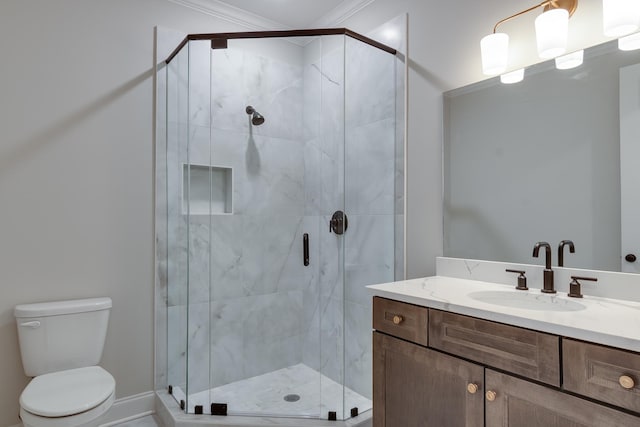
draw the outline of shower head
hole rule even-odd
[[[252,115],[251,121],[253,125],[257,126],[263,124],[265,120],[266,119],[251,106],[247,106],[245,110],[248,115]]]

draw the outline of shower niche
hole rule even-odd
[[[210,215],[233,214],[233,172],[232,168],[226,167],[191,164],[182,163],[183,172],[182,183],[182,211],[183,215]]]
[[[189,414],[209,414],[213,404],[225,404],[229,415],[253,417],[285,417],[346,420],[356,415],[364,420],[370,412],[372,395],[371,300],[364,286],[404,279],[404,132],[404,62],[392,49],[345,29],[280,32],[207,34],[190,35],[175,49],[157,75],[158,100],[156,228],[157,241],[158,335],[156,385],[159,392],[170,388],[177,410]],[[348,214],[349,224],[343,235],[334,233],[330,225],[335,211]]]

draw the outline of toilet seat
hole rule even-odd
[[[98,366],[92,366],[45,374],[34,378],[25,389],[20,397],[21,415],[25,426],[31,425],[35,426],[40,425],[54,426],[58,424],[71,427],[96,418],[108,410],[114,399],[115,381],[109,372]]]

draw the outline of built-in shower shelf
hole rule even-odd
[[[186,215],[221,215],[233,213],[233,173],[232,168],[228,167],[190,164],[183,164],[182,207],[182,213]]]

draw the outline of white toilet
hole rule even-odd
[[[20,399],[20,416],[25,427],[74,427],[86,424],[105,413],[113,404],[115,393],[115,381],[111,374],[97,365],[101,359],[112,301],[109,297],[19,305],[15,307],[14,314],[16,318],[23,366],[27,376],[34,377],[22,393]]]

